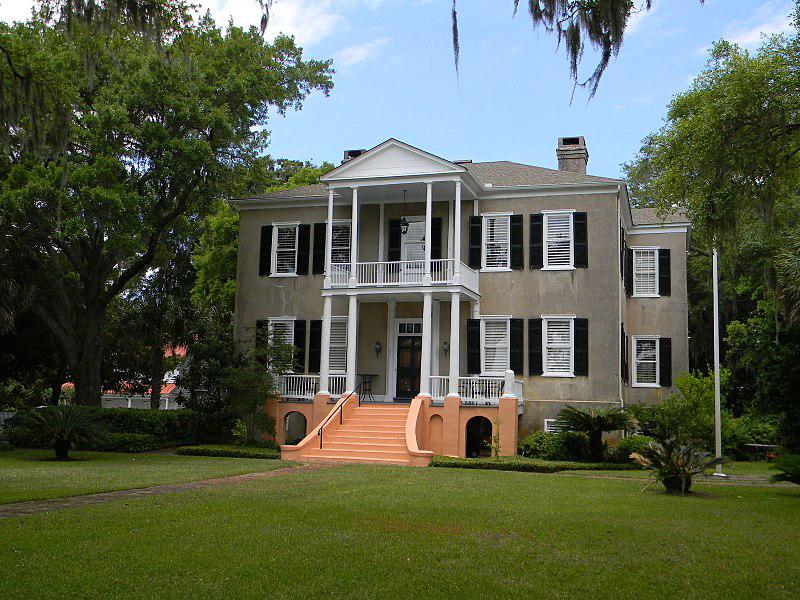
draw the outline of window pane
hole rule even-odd
[[[572,374],[572,323],[571,319],[547,319],[545,322],[545,352],[546,358],[545,373],[555,373]]]
[[[506,319],[498,319],[492,320],[486,319],[484,322],[484,371],[488,373],[496,373],[505,372],[509,367],[509,333],[508,335],[509,321]]]
[[[654,384],[657,383],[657,341],[654,339],[637,339],[635,350],[636,372],[636,383]]]
[[[269,323],[270,325],[270,330],[275,337],[282,340],[289,345],[293,345],[294,321],[288,320],[270,319]]]
[[[656,269],[657,259],[655,250],[638,250],[634,249],[634,294],[653,295],[657,293]]]
[[[329,356],[329,370],[332,372],[346,372],[347,338],[347,319],[332,319],[331,324],[331,330]]]
[[[350,262],[350,225],[345,223],[333,223],[331,263],[346,263]]]
[[[296,273],[296,248],[297,226],[291,226],[278,226],[277,231],[275,269],[276,273]]]
[[[509,216],[498,216],[496,217],[484,217],[484,240],[485,268],[507,268],[509,263],[510,220]]]
[[[546,218],[547,230],[546,234],[547,266],[571,266],[572,262],[571,258],[572,236],[572,213],[566,213],[564,214],[547,214]]]

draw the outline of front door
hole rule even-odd
[[[398,398],[409,399],[413,398],[419,393],[420,387],[420,373],[422,342],[421,336],[399,335],[397,345],[397,368],[396,395]]]

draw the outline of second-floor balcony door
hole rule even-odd
[[[403,265],[400,274],[404,283],[418,283],[422,281],[425,265],[425,216],[412,216],[407,218],[409,225],[407,233],[401,236],[401,258]]]

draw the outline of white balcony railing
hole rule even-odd
[[[283,398],[287,399],[312,400],[319,390],[319,375],[295,374],[285,374],[280,376],[280,393]],[[329,390],[332,398],[338,398],[345,392],[346,375],[329,375]]]
[[[355,286],[359,287],[372,286],[409,286],[423,285],[425,281],[425,261],[421,260],[404,261],[361,262],[356,263],[355,280]],[[431,263],[431,285],[449,285],[455,283],[454,278],[456,263],[455,259],[433,259]],[[350,285],[351,263],[331,263],[331,287],[346,287]],[[462,285],[474,291],[478,291],[478,272],[461,262],[459,271]]]
[[[497,405],[504,389],[504,377],[484,376],[471,376],[469,377],[459,377],[458,388],[463,404]],[[443,400],[449,390],[449,376],[431,376],[431,397],[436,400]],[[519,380],[514,380],[514,394],[520,401],[523,397],[523,382]]]

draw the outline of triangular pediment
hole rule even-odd
[[[323,182],[339,180],[362,179],[456,173],[462,173],[466,170],[461,166],[392,138],[373,148],[361,155],[341,165],[321,178]]]

